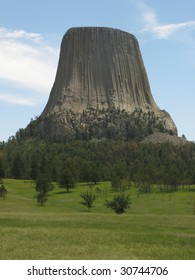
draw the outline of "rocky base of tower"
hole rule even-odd
[[[121,140],[125,141],[130,140],[142,140],[143,138],[156,132],[160,132],[172,135],[176,135],[177,131],[171,129],[170,123],[166,123],[168,113],[162,111],[162,116],[156,117],[152,111],[144,112],[140,109],[136,109],[134,112],[130,113],[123,110],[116,109],[98,110],[92,109],[85,110],[81,113],[76,113],[70,110],[65,112],[62,114],[57,113],[48,115],[47,117],[40,117],[29,124],[25,130],[20,130],[20,137],[25,138],[39,138],[51,142],[60,142],[76,140],[99,140],[104,139]]]

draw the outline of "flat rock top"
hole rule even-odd
[[[131,36],[137,40],[135,36],[132,34],[122,30],[116,28],[104,27],[96,26],[98,27],[92,26],[89,26],[85,27],[73,27],[67,30],[67,31],[64,36],[66,36],[71,33],[78,32],[78,33],[81,32],[98,32],[96,33],[100,32],[115,33],[122,33],[127,36]]]

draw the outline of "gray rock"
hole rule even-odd
[[[48,102],[38,122],[42,134],[49,134],[49,137],[62,140],[68,136],[75,139],[75,134],[79,127],[86,128],[87,124],[81,117],[86,111],[89,116],[91,111],[97,116],[94,121],[98,122],[98,115],[101,111],[101,122],[102,120],[103,112],[108,112],[113,109],[125,112],[130,115],[136,110],[140,110],[144,113],[152,112],[157,120],[163,125],[165,131],[168,131],[177,136],[177,129],[173,121],[168,113],[159,109],[152,96],[146,71],[143,62],[138,42],[134,36],[128,33],[117,29],[98,27],[81,27],[69,29],[63,37],[58,67],[54,84],[52,88]]]

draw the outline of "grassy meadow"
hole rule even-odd
[[[8,192],[6,199],[0,198],[0,239],[1,243],[0,260],[15,259],[71,259],[149,259],[195,259],[195,187],[191,187],[190,191],[187,186],[174,193],[160,193],[156,185],[152,193],[138,195],[136,187],[131,187],[131,189],[126,191],[131,197],[132,205],[124,214],[118,215],[104,206],[105,199],[110,199],[115,195],[111,191],[110,182],[104,182],[92,187],[95,194],[97,186],[100,190],[90,213],[86,207],[81,204],[80,194],[90,188],[85,184],[79,184],[72,192],[67,193],[62,189],[56,187],[53,191],[49,193],[48,200],[44,206],[39,206],[36,201],[36,194],[33,183],[30,181],[6,179],[4,182]]]

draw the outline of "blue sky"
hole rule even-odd
[[[70,27],[83,26],[106,26],[121,29],[135,35],[139,42],[144,62],[148,75],[153,96],[159,107],[168,111],[177,125],[179,135],[184,134],[190,140],[195,140],[195,32],[195,0],[189,0],[80,0],[35,0],[31,1],[21,0],[0,0],[0,141],[6,141],[10,136],[14,135],[18,129],[26,127],[31,118],[40,115],[46,104],[55,77],[59,54],[61,40],[64,34]]]

